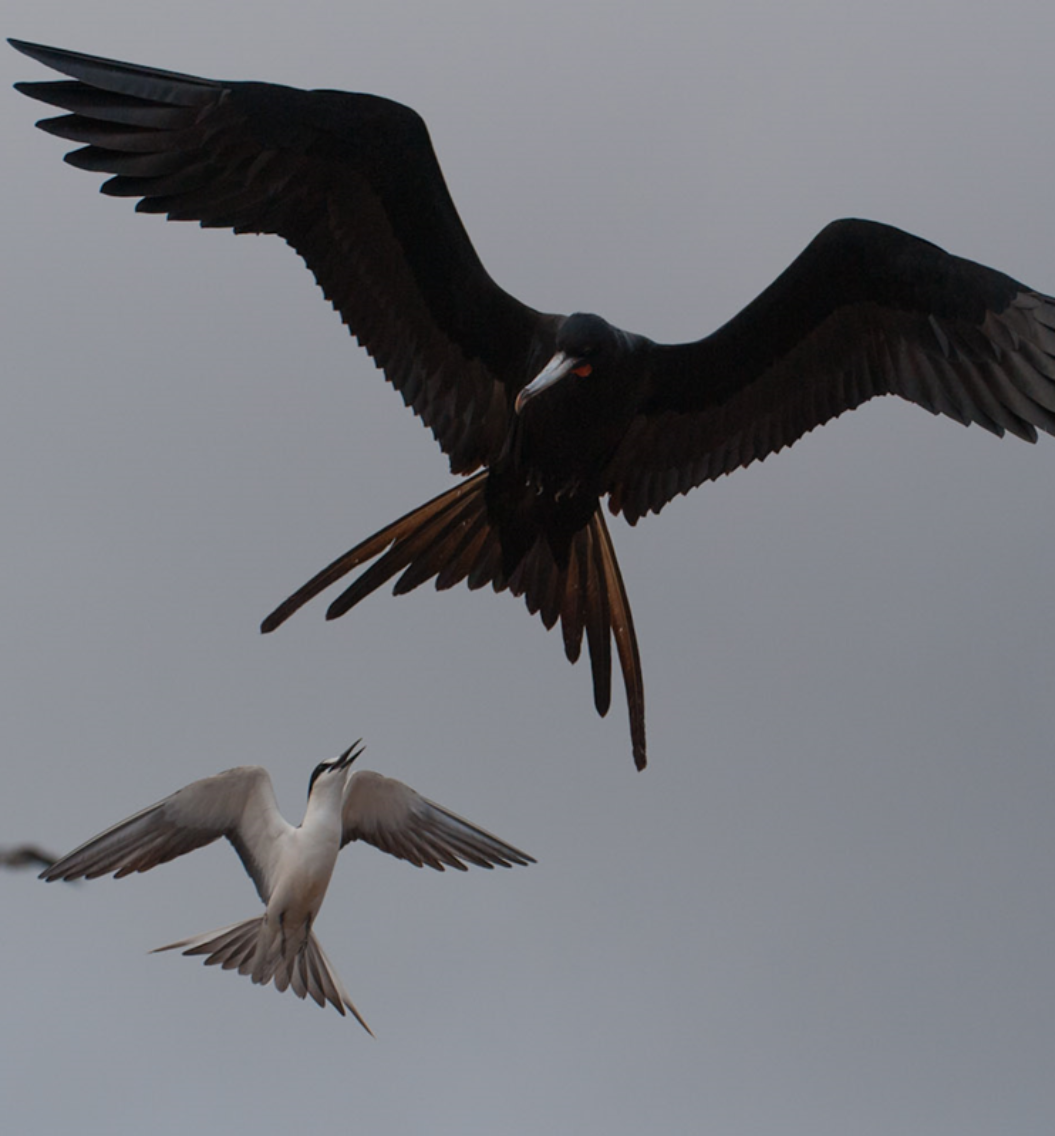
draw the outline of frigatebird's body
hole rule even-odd
[[[550,628],[561,621],[568,658],[577,659],[585,631],[590,652],[597,709],[608,710],[613,637],[626,684],[634,757],[640,768],[646,761],[643,682],[630,609],[600,503],[632,523],[695,486],[776,452],[812,429],[875,396],[892,393],[961,422],[1035,441],[1037,428],[1055,434],[1055,299],[892,227],[853,219],[829,224],[771,286],[722,328],[695,342],[668,346],[619,330],[595,315],[548,315],[524,305],[490,280],[461,224],[420,116],[408,108],[376,96],[202,79],[11,41],[20,50],[73,80],[18,84],[23,93],[71,112],[38,124],[49,132],[85,145],[66,157],[73,166],[114,174],[102,191],[141,199],[136,209],[241,232],[276,232],[300,253],[349,328],[447,453],[453,473],[473,476],[358,545],[313,578],[263,622],[265,632],[357,566],[374,561],[328,609],[335,618],[395,575],[397,594],[433,578],[440,589],[461,582],[520,594]]]

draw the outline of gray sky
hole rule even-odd
[[[318,600],[271,637],[256,633],[261,617],[332,557],[451,483],[443,455],[349,337],[294,254],[279,242],[162,223],[95,194],[100,178],[62,166],[63,144],[31,129],[42,112],[8,87],[46,72],[6,48],[0,54],[3,149],[4,411],[0,417],[4,598],[0,608],[0,844],[33,839],[62,851],[196,777],[250,761],[270,768],[285,812],[297,821],[312,767],[363,735],[370,767],[399,778],[539,857],[527,871],[434,875],[353,845],[340,863],[316,931],[378,1040],[350,1021],[150,947],[255,914],[258,902],[233,853],[221,845],[134,879],[48,887],[16,872],[1,876],[0,1095],[11,1132],[280,1131],[314,1122],[372,1133],[681,1133],[894,1136],[1050,1133],[1055,1125],[1055,771],[1054,438],[1030,448],[885,399],[815,432],[790,451],[695,492],[635,528],[612,522],[644,657],[651,767],[633,771],[621,687],[606,721],[594,715],[588,671],[510,597],[461,590],[375,597],[334,625]],[[375,91],[422,111],[463,218],[491,275],[526,302],[547,310],[591,309],[656,339],[696,339],[762,290],[828,220],[849,214],[888,221],[1055,293],[1053,5],[1025,2],[616,4],[333,3],[183,3],[144,15],[140,3],[7,0],[3,33],[197,74]]]

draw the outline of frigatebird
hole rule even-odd
[[[893,394],[959,421],[1035,442],[1037,428],[1055,434],[1055,299],[893,227],[860,219],[829,223],[771,285],[725,325],[694,343],[664,344],[618,329],[594,314],[543,314],[509,295],[488,276],[459,218],[420,115],[406,106],[377,96],[198,78],[11,40],[14,47],[73,80],[16,84],[22,93],[71,113],[37,123],[47,132],[85,145],[65,156],[74,167],[112,174],[102,192],[139,198],[136,210],[246,233],[278,233],[300,254],[349,329],[432,433],[462,481],[346,552],[281,604],[261,625],[265,633],[356,567],[374,561],[329,607],[326,618],[337,618],[394,576],[397,595],[432,579],[440,590],[460,583],[511,591],[550,628],[561,622],[567,658],[576,662],[586,632],[596,708],[603,715],[610,705],[612,638],[622,666],[635,764],[646,765],[643,680],[630,606],[600,503],[632,524],[694,487],[781,450],[814,428],[878,395]]]
[[[359,839],[419,867],[467,869],[469,864],[489,869],[534,863],[533,858],[427,799],[402,782],[368,770],[352,772],[351,766],[364,749],[358,741],[336,758],[320,763],[312,773],[304,818],[297,828],[280,815],[269,774],[259,766],[241,766],[194,782],[102,832],[46,868],[39,877],[48,881],[92,879],[111,873],[117,878],[144,871],[226,837],[235,849],[266,907],[264,915],[160,947],[157,951],[181,949],[184,955],[205,955],[205,964],[236,970],[262,986],[272,981],[281,992],[290,987],[302,999],[310,996],[319,1006],[333,1005],[343,1017],[346,1007],[370,1033],[313,933],[313,924],[320,910],[341,848]]]

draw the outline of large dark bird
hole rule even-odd
[[[1037,427],[1055,434],[1055,299],[894,228],[857,219],[830,223],[772,285],[727,324],[697,342],[669,346],[617,329],[596,315],[557,316],[530,309],[495,285],[481,264],[454,208],[422,119],[408,107],[371,95],[298,90],[269,84],[213,81],[12,41],[17,49],[74,80],[17,84],[22,93],[72,113],[38,123],[47,132],[85,145],[65,157],[75,167],[115,174],[101,188],[110,195],[138,197],[137,210],[243,232],[277,232],[301,255],[349,328],[447,453],[453,473],[474,475],[357,545],[302,587],[263,622],[272,631],[308,600],[365,562],[374,561],[329,607],[327,618],[337,618],[398,573],[397,595],[428,581],[510,590],[550,627],[561,621],[567,657],[577,660],[585,630],[591,658],[595,704],[602,715],[610,704],[612,637],[623,669],[636,765],[646,762],[643,679],[629,604],[600,504],[633,523],[695,486],[775,453],[815,427],[879,394],[896,394],[934,412],[1034,441]]]

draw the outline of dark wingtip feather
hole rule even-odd
[[[157,68],[144,67],[120,61],[9,38],[10,45],[23,54],[50,68],[101,90],[118,92],[136,97],[144,97],[179,106],[195,106],[214,99],[216,89],[223,85],[213,80]]]

